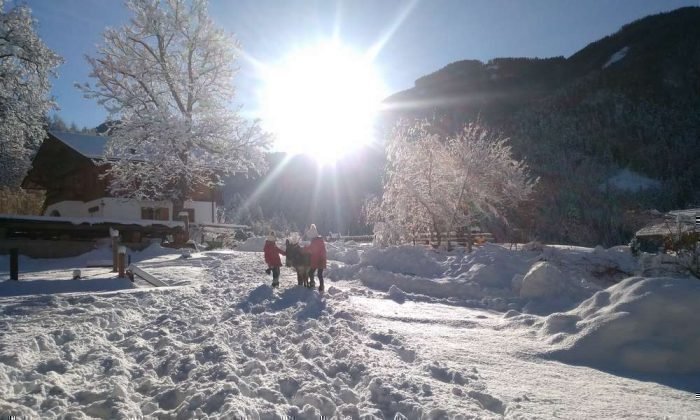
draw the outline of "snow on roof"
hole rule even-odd
[[[678,216],[681,219],[690,222],[694,221],[696,216],[700,216],[700,208],[690,208],[692,209],[678,210],[670,211],[668,214],[674,217]]]
[[[700,215],[700,209],[688,209],[686,210],[678,210],[669,212],[664,216],[665,220],[650,224],[637,231],[636,236],[666,236],[679,233],[684,234],[691,232],[696,232],[700,231],[696,225],[695,220],[696,215]]]
[[[197,225],[203,227],[207,228],[220,229],[250,229],[250,226],[241,224],[235,224],[213,223],[197,223]]]
[[[615,63],[619,61],[625,57],[629,50],[629,46],[625,46],[620,50],[613,54],[603,66],[602,68],[604,69]]]
[[[684,234],[695,231],[694,224],[683,222],[679,224],[674,221],[658,223],[643,227],[634,235],[638,237],[651,236],[668,236],[679,233]]]
[[[105,157],[104,153],[109,137],[104,136],[90,135],[66,132],[54,131],[50,131],[50,134],[82,155],[92,159],[99,159]]]

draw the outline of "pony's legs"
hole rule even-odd
[[[305,271],[303,270],[296,269],[298,284],[299,286],[303,285],[303,281],[304,281],[302,273]]]

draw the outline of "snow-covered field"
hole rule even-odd
[[[23,274],[20,282],[0,282],[0,416],[13,414],[36,418],[125,418],[129,417],[204,418],[317,419],[321,416],[344,418],[700,418],[700,402],[693,397],[700,389],[700,281],[686,276],[640,278],[640,268],[626,248],[529,247],[516,249],[488,244],[469,255],[461,251],[441,253],[419,247],[374,248],[351,243],[328,243],[330,265],[326,293],[299,288],[290,269],[282,268],[281,288],[271,290],[256,238],[236,250],[195,253],[190,259],[154,246],[131,257],[142,267],[173,287],[157,288],[117,280],[108,269],[83,269],[84,280],[70,280],[71,269],[84,267],[86,260],[109,259],[109,249],[99,249],[83,257],[61,260],[22,260]],[[0,256],[0,280],[7,279],[7,256]]]

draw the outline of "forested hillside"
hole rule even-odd
[[[700,105],[700,8],[692,7],[645,18],[627,25],[614,34],[592,43],[569,58],[558,57],[545,59],[501,58],[484,63],[473,60],[459,61],[416,81],[415,87],[387,98],[389,123],[399,117],[423,117],[437,119],[448,129],[457,130],[464,122],[476,119],[508,135],[518,156],[525,159],[541,181],[530,204],[510,211],[512,224],[505,232],[520,228],[520,235],[551,241],[584,244],[613,244],[627,241],[637,226],[630,222],[630,210],[683,208],[700,203]]]

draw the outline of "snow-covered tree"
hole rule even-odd
[[[435,232],[439,244],[442,239],[442,233],[452,231],[455,227],[469,226],[480,217],[485,216],[503,218],[502,209],[525,199],[532,191],[535,181],[528,178],[526,164],[513,159],[506,139],[477,122],[466,125],[461,131],[453,135],[447,135],[438,127],[426,121],[409,122],[400,121],[387,142],[387,161],[383,194],[380,202],[368,202],[366,208],[371,222],[380,222],[378,234],[392,242],[415,239],[419,233]]]
[[[112,193],[140,198],[168,198],[173,200],[177,211],[198,186],[209,186],[220,183],[222,176],[234,172],[261,171],[264,165],[263,154],[270,140],[257,124],[244,121],[230,105],[234,92],[233,81],[237,44],[234,38],[215,26],[209,17],[206,0],[129,0],[126,4],[132,15],[130,23],[118,29],[108,29],[95,57],[87,57],[96,83],[80,85],[87,97],[97,99],[119,123],[112,132],[107,154],[120,160],[112,162],[108,173]]]
[[[49,77],[56,75],[55,68],[63,61],[41,41],[35,30],[31,10],[25,6],[18,6],[5,10],[5,0],[0,0],[0,185],[17,185],[26,173],[33,153],[44,138],[44,125],[47,113],[54,105],[49,95],[50,87]]]

